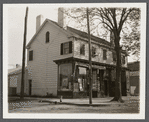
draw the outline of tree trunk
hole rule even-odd
[[[116,74],[115,89],[115,93],[114,98],[110,101],[114,101],[123,102],[122,98],[121,89],[121,51],[119,43],[120,38],[119,37],[115,39],[118,39],[114,41],[116,42],[115,45],[115,49],[117,58],[116,69]]]

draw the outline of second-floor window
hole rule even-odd
[[[94,47],[92,47],[92,57],[95,57],[96,55],[96,48]]]
[[[121,57],[122,63],[123,64],[125,64],[125,56],[123,56]]]
[[[31,51],[29,51],[29,61],[32,61],[33,59],[33,50]]]
[[[107,60],[107,50],[103,49],[103,60]]]
[[[82,44],[80,46],[80,53],[81,55],[85,55],[85,46],[86,45]]]
[[[61,43],[61,49],[60,52],[61,50],[60,54],[62,54],[60,55],[72,53],[72,41],[64,43]]]
[[[116,59],[116,52],[112,52],[113,57],[113,61],[116,61],[117,57]]]
[[[50,40],[50,33],[48,32],[46,32],[46,42],[47,44]]]

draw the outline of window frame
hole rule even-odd
[[[46,39],[45,43],[49,43],[50,41],[50,32],[48,30],[46,33]]]
[[[80,55],[85,55],[85,44],[80,44]]]
[[[105,49],[103,49],[103,60],[107,60],[107,50]]]
[[[69,42],[64,42],[66,43],[63,43],[63,55],[69,54]],[[65,44],[68,44],[68,47],[66,49],[65,45],[66,46]],[[67,49],[68,49],[68,52],[66,54],[65,51]]]
[[[92,46],[92,56],[93,58],[96,57],[96,47]]]
[[[29,53],[29,61],[33,61],[33,50],[30,50]]]
[[[67,42],[61,43],[60,48],[60,55],[65,55],[73,53],[72,52],[73,47],[72,46],[72,41]],[[65,49],[67,49],[68,49],[68,53],[65,53]],[[68,47],[66,48],[65,45],[66,44],[68,43]]]

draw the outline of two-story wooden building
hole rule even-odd
[[[77,97],[87,97],[89,88],[88,73],[89,55],[87,33],[75,29],[68,26],[65,30],[63,27],[63,15],[60,10],[58,13],[58,23],[48,19],[45,20],[41,26],[40,24],[41,20],[41,16],[37,16],[37,29],[35,34],[27,46],[27,50],[28,58],[27,62],[28,66],[28,81],[32,83],[32,89],[31,94],[36,95],[45,96],[49,94],[53,94],[55,96],[61,96],[74,98]],[[112,43],[105,40],[92,35],[91,37],[92,51],[92,65],[93,93],[93,97],[100,97],[113,96],[114,92],[114,84],[116,75],[115,73],[116,57],[113,45]],[[121,85],[122,89],[122,95],[127,95],[129,91],[129,72],[125,69],[127,69],[127,57],[126,52],[122,50],[121,52],[122,60],[122,81]]]

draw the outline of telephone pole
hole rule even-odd
[[[26,45],[26,37],[27,33],[26,35],[27,28],[27,24],[28,10],[28,6],[26,9],[25,21],[24,30],[24,36],[23,49],[22,63],[22,73],[21,86],[21,90],[20,99],[24,99],[24,81],[25,67],[25,55],[26,49],[25,51]]]
[[[89,19],[89,15],[88,8],[86,9],[87,17],[87,23],[88,33],[88,37],[89,51],[89,104],[92,104],[92,67],[91,54],[91,43],[90,30]]]

